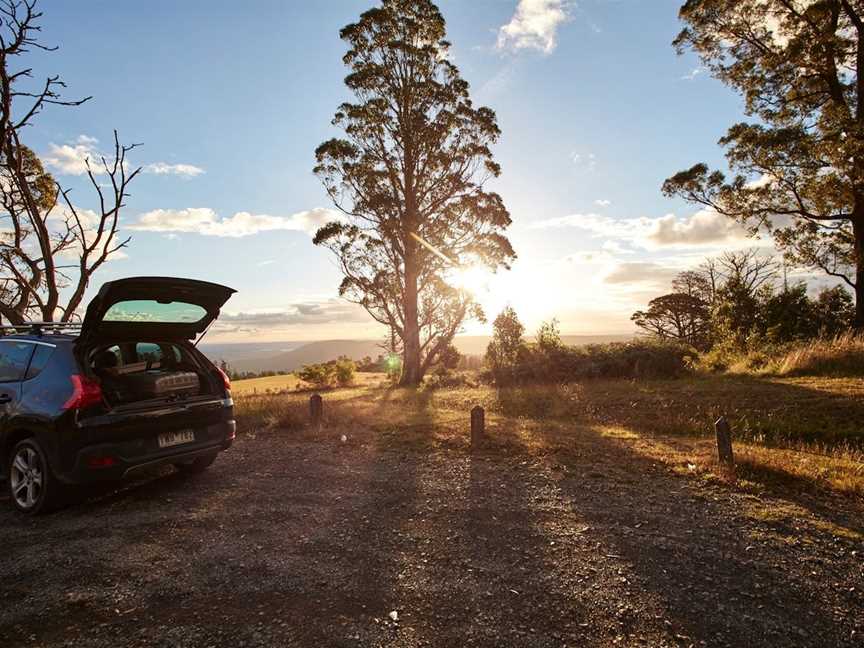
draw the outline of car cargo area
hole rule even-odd
[[[213,393],[212,378],[191,353],[178,344],[157,342],[132,342],[97,348],[89,353],[89,365],[94,374],[99,378],[104,396],[110,405],[115,407],[149,402],[183,400]]]

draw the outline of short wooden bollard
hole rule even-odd
[[[310,397],[310,419],[312,427],[320,428],[323,420],[323,399],[319,394],[315,394]]]
[[[471,409],[471,445],[473,449],[481,446],[485,438],[485,410],[480,406],[478,405]]]
[[[715,421],[715,428],[718,451],[718,457],[720,464],[728,468],[734,468],[734,460],[730,427],[725,417],[722,416]]]

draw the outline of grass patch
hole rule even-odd
[[[429,451],[439,447],[468,450],[469,410],[478,403],[485,408],[491,450],[545,454],[575,452],[596,454],[599,462],[607,461],[610,447],[623,447],[631,455],[663,463],[684,474],[721,479],[713,438],[713,421],[722,414],[731,422],[741,486],[801,492],[814,489],[862,495],[864,486],[864,381],[848,379],[699,376],[680,380],[591,380],[565,385],[496,388],[488,385],[408,389],[370,384],[329,391],[324,395],[326,426],[363,442],[375,443],[383,449]],[[308,394],[292,392],[280,395],[237,395],[237,414],[240,431],[304,428],[308,421]]]
[[[301,380],[294,374],[280,375],[255,378],[232,381],[232,392],[235,396],[251,394],[267,394],[280,393],[285,391],[310,390],[313,386]],[[357,372],[354,378],[354,385],[374,385],[386,380],[386,375],[382,373],[366,373]]]
[[[776,373],[780,375],[793,376],[864,376],[864,336],[860,335],[847,334],[831,340],[818,340],[800,345],[790,350],[776,362]]]

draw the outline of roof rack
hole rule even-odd
[[[33,321],[17,325],[4,323],[0,325],[0,329],[3,335],[8,335],[7,331],[11,330],[13,334],[22,332],[40,336],[44,333],[48,332],[57,334],[65,330],[80,330],[82,325],[80,322],[49,322]]]

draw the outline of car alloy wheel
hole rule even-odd
[[[45,467],[42,459],[37,451],[28,444],[22,444],[17,447],[11,464],[10,477],[11,494],[18,506],[23,510],[31,510],[36,507],[43,493],[45,478]]]

